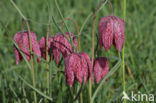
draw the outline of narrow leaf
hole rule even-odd
[[[83,82],[82,80],[81,86],[74,100],[75,102],[78,98],[79,97],[84,85],[84,75],[83,78]]]
[[[19,75],[16,73],[17,75],[24,83],[35,91],[42,96],[51,101],[52,101],[52,98],[46,95],[37,89],[35,88],[25,80]]]

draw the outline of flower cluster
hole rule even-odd
[[[77,41],[72,32],[69,37],[69,33],[66,32],[65,35],[58,33],[53,37],[49,36],[47,41],[45,37],[41,37],[41,38],[38,44],[36,34],[33,32],[31,32],[31,36],[32,52],[38,56],[38,62],[40,62],[39,56],[45,59],[47,58],[47,56],[46,52],[53,57],[57,64],[59,64],[60,60],[60,55],[61,53],[64,60],[65,66],[65,75],[67,83],[71,86],[73,85],[74,81],[75,80],[76,80],[81,83],[84,79],[84,85],[90,77],[93,84],[93,73],[97,83],[98,83],[106,76],[109,71],[109,66],[108,59],[105,57],[96,57],[92,65],[89,55],[86,53],[80,52],[76,52],[73,48],[74,45],[76,49],[77,47]],[[114,44],[117,50],[120,52],[124,44],[124,21],[121,19],[114,16],[108,16],[101,18],[99,22],[99,42],[101,50],[103,46],[107,52],[110,48],[113,43]],[[30,47],[28,31],[22,31],[24,32],[19,32],[15,34],[14,39],[21,51],[24,55],[29,62],[30,60],[30,55],[31,55],[30,51]],[[23,60],[22,56],[16,46],[14,46],[15,57],[16,59],[16,64],[19,64],[19,61]],[[73,47],[70,42],[71,40],[73,43]],[[47,51],[45,50],[48,49]]]

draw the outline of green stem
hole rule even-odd
[[[49,61],[48,50],[48,41],[49,37],[48,39],[50,30],[50,25],[47,25],[47,29],[46,42],[46,61],[48,62]],[[46,64],[47,78],[47,83],[48,95],[49,93],[49,86],[50,82],[49,75],[49,64]]]
[[[35,78],[34,67],[33,60],[32,47],[31,37],[31,33],[29,24],[27,20],[26,21],[25,19],[28,30],[29,43],[30,49],[30,54],[31,52],[30,56],[31,60],[30,59],[31,65],[31,69],[32,77],[33,87],[35,88],[36,87]],[[34,103],[37,103],[37,98],[35,90],[34,93]]]
[[[83,93],[81,91],[80,96],[80,103],[83,103]]]
[[[95,25],[96,15],[99,10],[100,10],[101,6],[107,2],[107,0],[102,0],[97,6],[93,16],[93,20],[92,31],[92,64],[93,66],[94,58],[94,49],[95,41],[94,43],[95,39]],[[89,78],[89,103],[92,103],[92,89],[91,78]]]
[[[123,91],[126,92],[125,83],[125,64],[124,57],[125,59],[124,54],[125,46],[123,46],[122,53],[122,63],[123,77]],[[123,5],[123,18],[125,22],[126,20],[126,0],[124,0]],[[124,103],[126,103],[126,99],[124,99]]]
[[[67,28],[67,24],[64,22],[66,30],[67,30],[67,31],[69,34],[70,40],[69,40],[72,46],[72,48],[76,49],[76,47],[75,47],[72,39],[71,34],[68,27]],[[62,20],[64,21],[64,19],[64,18],[58,5],[57,0],[55,0],[56,7]],[[66,38],[68,40],[67,36],[65,35],[64,35]]]
[[[80,53],[80,37],[79,33],[80,35],[78,24],[74,19],[70,18],[64,18],[64,20],[63,22],[62,20],[61,30],[63,33],[63,26],[65,22],[64,23],[65,20],[69,20],[73,22],[75,26],[77,33],[78,37],[77,42],[78,40],[78,50]]]
[[[29,24],[27,19],[20,10],[17,6],[13,1],[14,0],[10,0],[10,1],[17,10],[24,20],[25,20],[28,30],[29,43],[30,49],[30,57],[31,61],[30,59],[31,64],[31,68],[32,78],[33,86],[35,89],[35,83],[36,85],[35,81],[35,77],[34,68],[33,59],[32,48],[31,37],[31,33]],[[35,90],[34,93],[34,103],[37,103],[37,98]]]

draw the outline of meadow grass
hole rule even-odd
[[[15,64],[15,59],[13,45],[14,45],[13,38],[14,34],[19,31],[22,31],[22,18],[18,12],[9,0],[1,0],[0,3],[0,70],[0,103],[24,103],[22,102],[31,103],[34,101],[34,92],[36,92],[37,97],[37,101],[41,103],[47,103],[50,101],[54,103],[72,103],[73,101],[73,88],[69,88],[65,80],[64,71],[64,64],[63,60],[59,67],[53,60],[48,64],[50,76],[49,80],[49,86],[47,89],[47,63],[43,61],[39,64],[37,62],[35,56],[34,61],[34,75],[36,87],[33,86],[32,81],[31,71],[28,65],[24,60],[18,65]],[[126,93],[130,95],[131,91],[152,94],[156,95],[156,67],[155,63],[156,57],[156,46],[153,45],[156,44],[156,1],[152,0],[148,0],[144,1],[140,0],[126,0],[126,6],[127,4],[126,13],[126,40],[124,49],[125,67],[125,83]],[[122,63],[115,48],[112,46],[110,50],[107,53],[104,49],[101,53],[100,48],[97,44],[98,27],[98,23],[100,18],[111,14],[111,11],[107,3],[98,13],[96,17],[95,24],[95,57],[101,56],[105,56],[109,58],[110,72],[108,76],[107,75],[108,79],[106,78],[102,80],[100,85],[95,83],[92,86],[92,97],[93,103],[121,103],[122,93],[123,89],[122,85],[123,83],[123,79],[121,63]],[[62,19],[56,6],[54,1],[46,0],[26,0],[15,0],[15,3],[19,8],[23,14],[28,20],[30,25],[30,30],[34,31],[37,35],[38,41],[42,36],[46,36],[47,32],[47,26],[49,23],[51,34],[53,37],[56,33],[61,32],[57,27],[61,28]],[[91,37],[92,33],[93,13],[96,7],[101,0],[57,0],[59,8],[61,13],[64,18],[73,18],[77,22],[80,29],[80,36],[81,52],[87,52],[92,57],[91,47],[92,39]],[[123,0],[111,0],[113,7],[115,16],[123,18]],[[64,32],[68,31],[67,28],[77,36],[77,31],[73,23],[69,21],[65,21],[66,29],[65,25],[63,31]],[[83,96],[83,103],[88,103],[88,85],[88,81],[81,91]],[[81,88],[80,86],[75,89],[77,94]],[[25,24],[25,30],[27,30],[27,26]],[[53,20],[57,23],[58,27],[56,25]],[[77,82],[75,85],[79,85]],[[127,101],[127,103],[132,103],[128,101]],[[100,86],[99,90],[97,88]],[[73,102],[78,102],[76,100]]]

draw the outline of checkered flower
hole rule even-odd
[[[109,66],[107,58],[103,57],[99,57],[94,60],[93,71],[95,78],[97,83],[99,83],[101,79],[102,79],[108,74],[109,70]]]
[[[103,45],[105,49],[107,52],[113,43],[114,44],[117,50],[120,51],[121,51],[122,47],[123,49],[124,41],[125,36],[124,38],[125,26],[124,21],[120,18],[114,17],[116,16],[108,16],[101,18],[99,24],[99,40],[101,50]]]
[[[66,57],[73,52],[73,49],[71,45],[68,41],[64,36],[63,34],[59,33],[55,35],[53,41],[53,45],[54,49],[53,47],[53,53],[60,54],[57,52],[61,52],[64,59]],[[74,38],[72,33],[71,32],[71,36],[73,40],[74,46],[77,47],[77,43],[75,38]],[[58,56],[53,54],[55,59],[59,62],[56,63],[59,63],[60,58],[58,58]],[[70,38],[68,33],[67,33],[64,34],[66,35],[69,40]]]
[[[88,55],[89,54],[83,53],[74,53],[70,55],[65,58],[65,74],[67,83],[68,83],[71,87],[74,82],[74,78],[75,79],[81,83],[82,83],[83,79],[84,76],[84,85],[86,81],[89,77],[91,77],[93,81],[92,73],[92,70],[90,58]]]
[[[23,53],[27,60],[30,61],[30,52],[29,48],[30,50],[29,44],[28,31],[23,31],[25,32],[19,32],[14,35],[14,41],[16,42],[20,49]],[[32,50],[34,53],[35,54],[38,56],[41,56],[40,48],[37,40],[36,34],[33,32],[31,32],[31,36]],[[16,60],[16,64],[19,64],[19,60],[20,62],[23,58],[16,46],[14,44],[14,51]],[[40,61],[39,57],[38,59],[37,59],[39,63]]]

